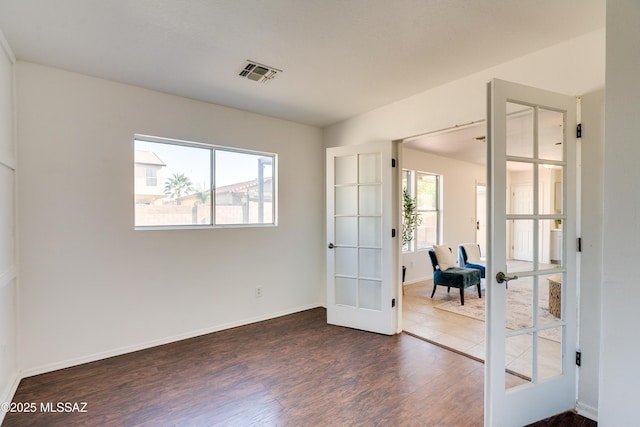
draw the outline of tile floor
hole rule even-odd
[[[455,289],[448,293],[445,287],[438,287],[433,299],[429,298],[433,287],[432,280],[405,285],[405,293],[403,299],[403,329],[407,332],[452,350],[469,356],[480,361],[484,361],[485,353],[485,322],[476,319],[435,308],[435,306],[449,300],[459,301],[459,291]],[[509,371],[531,377],[532,341],[529,335],[513,337],[508,340],[507,361],[506,367]],[[561,357],[560,346],[557,342],[540,338],[538,343],[539,353],[539,374],[542,379],[557,375],[560,371]],[[466,289],[465,298],[478,298],[476,287]]]
[[[403,329],[407,332],[451,349],[468,355],[480,360],[484,360],[485,322],[443,310],[436,309],[435,306],[449,300],[460,301],[459,291],[455,289],[448,294],[445,287],[438,287],[433,299],[429,298],[433,287],[432,280],[404,285],[403,308]],[[467,288],[464,298],[477,298],[476,288]]]

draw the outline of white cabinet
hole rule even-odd
[[[551,237],[550,260],[552,264],[561,264],[562,256],[562,229],[551,229]]]

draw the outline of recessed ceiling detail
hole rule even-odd
[[[246,64],[240,72],[239,76],[250,80],[258,82],[265,83],[273,79],[278,73],[283,71],[266,65],[255,62],[256,61],[247,60]]]

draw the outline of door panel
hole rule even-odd
[[[356,146],[328,148],[327,156],[327,322],[332,324],[386,334],[397,333],[397,310],[396,295],[398,284],[398,238],[393,236],[392,231],[397,221],[398,200],[395,189],[397,181],[396,168],[392,167],[391,159],[395,151],[395,143],[391,142]]]
[[[576,397],[575,382],[576,370],[572,357],[576,349],[576,258],[575,245],[570,245],[576,235],[577,214],[575,194],[576,184],[576,144],[574,132],[576,124],[576,99],[570,97],[494,79],[489,85],[489,199],[490,235],[487,262],[487,345],[485,425],[500,426],[524,425],[574,407]],[[500,284],[496,277],[497,272],[505,272],[512,280]]]

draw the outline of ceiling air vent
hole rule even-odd
[[[239,76],[245,78],[258,82],[264,83],[274,78],[278,73],[283,71],[272,67],[252,61],[248,60],[245,65],[243,69],[240,71]]]

